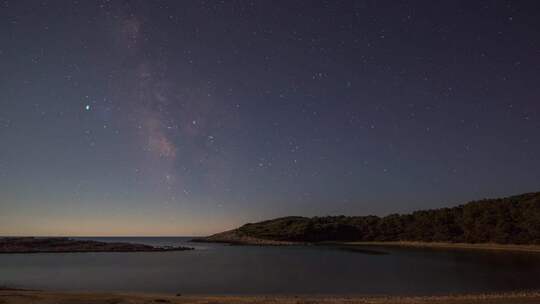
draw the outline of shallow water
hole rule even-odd
[[[429,294],[508,291],[540,288],[540,254],[479,251],[369,247],[367,252],[317,247],[274,247],[232,246],[217,244],[188,243],[189,238],[91,238],[95,240],[133,242],[155,245],[185,245],[198,248],[192,251],[144,253],[110,253],[8,254],[0,255],[0,285],[15,287],[60,290],[124,291],[202,294]]]

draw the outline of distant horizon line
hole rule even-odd
[[[194,236],[180,235],[93,235],[95,236],[81,235],[0,235],[0,238],[11,238],[24,237],[47,238],[56,238],[54,237],[62,238],[66,237],[89,238],[103,238],[107,237],[116,238],[134,238],[138,237],[157,238],[161,237],[163,238],[167,237],[169,238],[173,237],[184,238],[195,238],[209,236],[207,235],[198,235]]]
[[[382,217],[394,214],[408,214],[419,211],[429,211],[450,208],[454,208],[468,203],[486,200],[503,199],[526,195],[540,194],[540,191],[528,191],[517,194],[508,194],[497,197],[493,196],[485,196],[481,198],[469,199],[464,202],[450,204],[444,207],[417,209],[406,212],[388,213],[385,215],[375,215],[371,214],[363,215],[346,215],[342,214],[338,215],[318,215],[314,216],[296,215],[281,216],[269,218],[257,221],[248,221],[243,224],[252,223],[286,217],[306,217],[310,218],[317,217],[340,216],[375,216]],[[107,238],[105,237],[116,238],[160,238],[172,237],[193,238],[206,237],[218,233],[230,230],[232,228],[225,229],[215,232],[207,234],[189,235],[133,235],[135,234],[127,235],[67,235],[63,234],[53,235],[6,235],[0,234],[0,238],[13,237],[26,237],[49,238],[55,237],[62,238],[68,238],[72,237],[79,238]],[[239,227],[235,227],[234,229]]]

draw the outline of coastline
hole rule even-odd
[[[470,250],[493,251],[525,252],[532,253],[540,253],[540,245],[526,245],[506,244],[484,243],[473,244],[471,243],[455,243],[433,242],[396,241],[398,242],[347,242],[335,243],[341,245],[364,246],[377,246],[400,247],[419,248],[442,249],[455,249]]]
[[[131,293],[70,292],[38,291],[29,290],[0,289],[0,303],[28,304],[33,303],[65,303],[76,304],[91,303],[96,304],[127,303],[138,304],[161,303],[182,304],[195,303],[199,304],[206,303],[221,304],[244,303],[305,304],[330,303],[337,304],[346,303],[350,304],[354,303],[389,304],[393,303],[412,304],[430,303],[445,304],[463,304],[467,303],[488,304],[531,304],[540,302],[540,292],[535,291],[527,292],[518,292],[483,294],[444,295],[438,296],[346,296],[342,295],[328,296],[324,295],[318,296],[299,295],[295,296],[259,295],[255,296],[245,295],[225,295],[221,296],[199,295],[179,295]]]
[[[240,233],[236,230],[230,230],[223,232],[219,233],[206,237],[198,238],[191,240],[191,242],[210,243],[223,243],[233,245],[244,245],[267,246],[276,246],[299,245],[307,245],[308,243],[286,241],[282,241],[270,240],[253,237]]]
[[[397,247],[410,248],[443,249],[475,250],[490,251],[524,252],[531,253],[540,253],[540,245],[527,245],[507,244],[485,243],[457,243],[435,242],[399,241],[391,241],[383,242],[379,241],[369,242],[323,242],[317,243],[301,242],[283,241],[267,240],[249,236],[242,234],[235,230],[230,230],[207,237],[196,239],[192,241],[194,242],[223,243],[233,245],[260,246],[289,246],[293,245],[300,246],[304,245],[311,246],[324,245],[347,246],[356,246],[360,247],[365,246]]]
[[[138,252],[157,252],[180,251],[191,250],[194,248],[188,247],[173,247],[169,246],[165,247],[159,247],[133,243],[111,242],[101,242],[89,240],[77,240],[66,237],[58,237],[54,238],[44,237],[40,238],[36,237],[2,237],[0,240],[0,254],[27,254],[50,253],[115,253]]]

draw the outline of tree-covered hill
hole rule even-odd
[[[394,214],[383,217],[373,216],[352,216],[302,217],[286,217],[255,223],[247,224],[233,231],[238,236],[277,241],[321,242],[326,241],[410,241],[518,244],[540,244],[540,192],[524,194],[500,199],[488,199],[470,202],[456,207],[430,210],[417,211],[410,214]]]

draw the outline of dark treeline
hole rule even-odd
[[[373,216],[335,216],[307,218],[303,217],[286,217],[242,226],[237,231],[243,234],[265,239],[288,241],[318,242],[325,241],[410,241],[520,244],[540,244],[540,192],[499,199],[489,199],[470,202],[466,204],[451,208],[417,211],[410,214],[394,214],[383,217]]]

